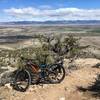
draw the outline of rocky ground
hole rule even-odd
[[[0,100],[100,100],[100,97],[96,96],[94,97],[92,94],[94,93],[89,91],[83,92],[79,90],[78,91],[78,87],[88,88],[86,87],[93,85],[97,77],[97,74],[100,74],[100,70],[99,68],[91,67],[94,66],[100,62],[99,60],[95,59],[79,59],[77,60],[76,61],[77,66],[81,66],[80,67],[78,70],[74,70],[69,73],[65,78],[64,81],[59,84],[45,84],[35,85],[31,85],[29,89],[25,92],[19,92],[13,89],[12,88],[9,84],[9,83],[4,86],[0,88]]]

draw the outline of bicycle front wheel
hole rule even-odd
[[[15,83],[14,81],[15,85],[14,83],[16,89],[19,91],[23,92],[27,90],[31,82],[31,78],[30,74],[28,70],[21,70],[17,72],[15,76]]]

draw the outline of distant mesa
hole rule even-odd
[[[5,22],[0,22],[0,25],[28,25],[41,24],[100,24],[100,20],[65,20],[57,21],[59,20],[55,21],[19,21]]]

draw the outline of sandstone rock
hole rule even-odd
[[[44,84],[43,87],[43,88],[47,88],[48,86],[48,84]]]
[[[28,90],[28,92],[32,92],[38,88],[34,87],[30,87]]]
[[[5,85],[7,83],[12,83],[14,78],[14,72],[13,74],[14,70],[8,70],[0,74],[0,85]]]
[[[6,87],[11,90],[13,89],[11,85],[9,84],[11,83],[7,83],[6,85],[5,83],[5,87]]]
[[[65,97],[61,97],[61,98],[58,99],[60,100],[65,100]]]

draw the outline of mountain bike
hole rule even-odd
[[[15,76],[14,85],[16,89],[23,92],[27,90],[28,89],[30,84],[37,84],[43,82],[41,83],[46,82],[48,82],[52,84],[59,83],[62,81],[63,81],[63,80],[65,76],[65,70],[63,66],[63,60],[59,61],[54,64],[48,64],[50,65],[46,64],[42,64],[38,65],[33,63],[33,59],[29,59],[21,57],[21,58],[25,63],[25,67],[20,69],[19,68]]]

